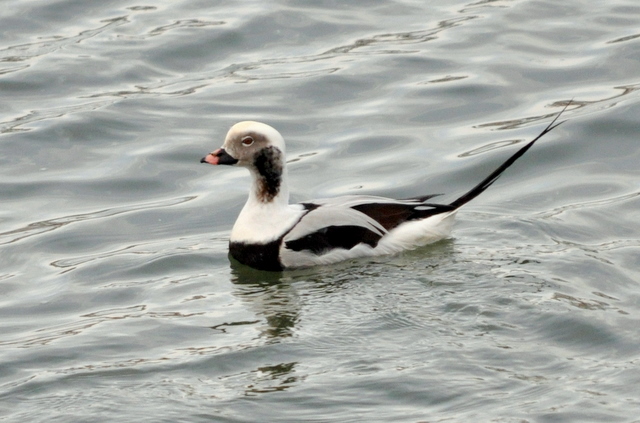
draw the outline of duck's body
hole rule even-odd
[[[264,210],[254,209],[246,214],[244,209],[233,228],[230,240],[230,251],[232,256],[241,263],[263,270],[281,270],[285,268],[304,267],[332,263],[352,258],[395,253],[442,239],[448,235],[455,210],[436,214],[430,206],[424,206],[425,210],[414,210],[424,204],[419,200],[397,201],[375,196],[346,196],[285,206],[277,211],[270,207]],[[412,218],[408,214],[432,213],[430,218]],[[260,227],[264,228],[257,236],[253,236]],[[266,223],[256,225],[259,220]],[[388,213],[388,218],[381,218]]]
[[[240,122],[230,129],[222,147],[203,158],[201,162],[217,165],[222,164],[247,167],[252,175],[253,181],[248,200],[233,227],[230,238],[230,253],[239,262],[258,269],[276,271],[285,269],[333,263],[352,258],[396,253],[432,243],[448,236],[457,209],[480,194],[498,178],[500,174],[521,156],[540,138],[556,126],[557,116],[540,135],[519,150],[489,176],[470,191],[449,204],[437,204],[430,202],[434,195],[398,200],[375,196],[353,195],[312,201],[290,205],[286,174],[284,139],[274,128],[260,122]]]

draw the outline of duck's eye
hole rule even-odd
[[[247,147],[251,146],[254,142],[254,140],[252,137],[248,136],[246,137],[244,137],[241,141],[243,146]]]

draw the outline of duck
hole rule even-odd
[[[290,204],[287,180],[286,151],[284,137],[270,125],[254,121],[243,121],[235,124],[228,130],[223,145],[202,158],[199,162],[217,166],[234,166],[248,168],[252,181],[247,200],[231,230],[229,241],[229,255],[242,264],[262,271],[277,271],[331,264],[350,259],[395,254],[439,241],[449,236],[455,216],[460,208],[489,188],[505,171],[540,139],[565,121],[556,122],[566,107],[536,137],[518,150],[493,172],[468,191],[449,203],[434,202],[434,198],[441,194],[431,194],[402,199],[395,199],[371,195],[349,195]]]

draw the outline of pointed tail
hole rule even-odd
[[[548,126],[534,139],[524,146],[493,172],[486,178],[469,191],[448,205],[454,210],[460,207],[475,198],[483,192],[497,180],[502,173],[527,151],[532,145],[546,134],[566,121],[561,121],[556,123],[558,119],[571,103],[571,100],[558,114]]]

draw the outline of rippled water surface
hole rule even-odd
[[[592,2],[581,0],[390,1],[368,2],[294,1],[262,2],[13,0],[0,13],[0,404],[0,422],[133,422],[321,422],[638,422],[640,406],[640,130],[640,4],[635,0]],[[246,170],[200,165],[199,158],[220,145],[229,126],[240,120],[262,120],[278,128],[288,142],[290,185],[294,201],[356,192],[401,197],[443,192],[449,200],[477,183],[527,139],[531,139],[573,98],[564,116],[569,120],[544,138],[484,194],[462,209],[450,239],[401,255],[282,273],[256,272],[228,261],[228,233],[246,197],[249,181]]]

